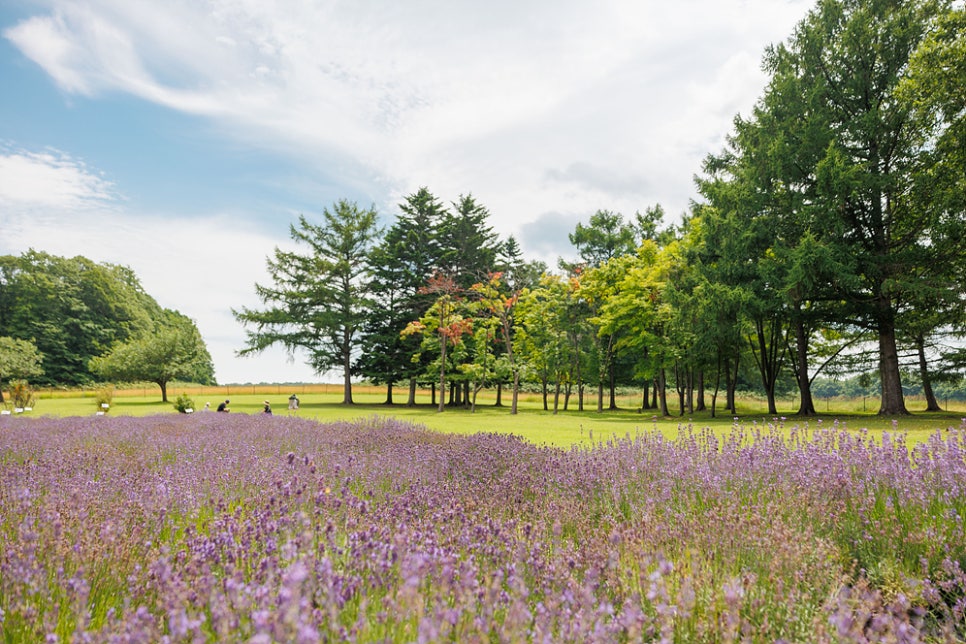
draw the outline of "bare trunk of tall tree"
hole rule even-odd
[[[879,347],[880,357],[879,366],[882,391],[879,415],[904,415],[908,413],[904,403],[904,395],[902,389],[894,323],[890,316],[882,316],[885,318],[880,322],[879,335]]]
[[[661,414],[666,417],[670,415],[669,412],[667,403],[666,378],[665,370],[662,368],[659,373],[657,386],[655,387],[659,397],[659,403]]]
[[[611,362],[609,370],[609,404],[608,408],[611,410],[615,410],[618,408],[616,402],[616,372],[615,365]]]
[[[706,411],[705,392],[704,371],[702,368],[697,375],[697,397],[695,407],[696,411]]]
[[[736,391],[739,369],[739,360],[737,355],[733,363],[734,370],[731,369],[732,361],[727,358],[725,364],[726,382],[726,409],[733,414],[736,413]]]
[[[808,371],[808,336],[806,332],[804,322],[798,317],[794,323],[796,346],[796,360],[795,374],[800,392],[800,406],[797,414],[804,416],[813,416],[817,414],[813,400],[810,387],[811,383]]]
[[[917,350],[919,362],[920,374],[924,395],[927,405],[926,411],[933,412],[943,411],[935,396],[931,383],[931,378],[929,374],[925,351],[925,342],[924,337],[920,334],[916,339]]]
[[[440,339],[441,343],[441,353],[439,379],[439,397],[438,412],[443,412],[445,408],[445,372],[446,350],[446,337],[441,335]]]
[[[755,320],[756,332],[754,338],[749,338],[750,346],[758,368],[766,395],[769,414],[777,415],[777,408],[775,394],[778,376],[781,370],[785,339],[781,331],[781,324],[775,316],[768,320],[760,318]]]
[[[513,373],[513,387],[512,392],[511,415],[517,414],[518,408],[519,380],[520,378],[519,371],[515,369]]]
[[[415,400],[417,387],[417,383],[415,377],[409,379],[409,390],[407,402],[407,406],[411,407],[416,405]]]
[[[343,398],[342,405],[353,405],[351,375],[351,350],[352,344],[351,333],[347,328],[343,328],[341,342],[342,363],[343,373]]]

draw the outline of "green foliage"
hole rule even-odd
[[[44,358],[44,374],[35,381],[39,384],[84,384],[93,380],[88,365],[90,359],[105,352],[114,344],[146,330],[161,313],[161,308],[143,290],[135,275],[128,268],[107,264],[98,264],[83,257],[63,258],[31,250],[18,257],[10,256],[0,257],[0,326],[6,335],[33,342]]]
[[[95,391],[95,401],[98,409],[106,411],[112,406],[115,389],[113,385],[104,385]]]
[[[92,369],[92,360],[111,351],[116,347],[151,335],[159,328],[170,326],[170,318],[181,314],[162,309],[153,298],[145,293],[137,277],[129,268],[110,264],[99,264],[83,257],[64,258],[32,250],[18,256],[0,256],[0,329],[11,338],[33,344],[35,354],[43,358],[43,372],[22,372],[22,376],[42,385],[77,385],[90,383],[96,374]],[[5,349],[0,344],[0,378],[17,377],[16,374],[3,373]],[[201,378],[209,379],[214,375],[211,368],[208,374],[200,373]]]
[[[494,268],[500,246],[497,241],[497,236],[487,222],[489,215],[488,210],[471,195],[461,195],[458,201],[454,201],[452,211],[445,211],[437,234],[440,252],[437,269],[451,276],[461,288],[467,289],[484,278]]]
[[[131,381],[146,380],[159,385],[162,393],[162,401],[167,402],[167,383],[177,379],[205,384],[213,383],[213,365],[200,333],[192,320],[174,311],[167,310],[165,323],[152,332],[115,346],[109,353],[91,360],[90,369],[103,378],[118,381]]]
[[[636,236],[634,226],[629,223],[625,223],[622,214],[604,210],[599,210],[591,217],[588,226],[578,222],[573,233],[569,234],[570,241],[577,249],[581,260],[586,266],[596,267],[616,257],[633,253],[636,246]],[[646,226],[650,223],[646,217],[642,217],[640,221]]]
[[[319,373],[338,367],[344,372],[345,404],[351,404],[351,360],[359,345],[359,335],[373,306],[369,285],[369,254],[379,234],[376,210],[361,210],[356,204],[341,199],[332,209],[324,208],[321,225],[311,223],[301,215],[297,226],[290,226],[291,237],[298,244],[309,249],[307,253],[291,252],[275,249],[274,257],[267,260],[272,285],[255,285],[256,293],[266,308],[233,310],[234,317],[246,327],[246,347],[237,353],[243,356],[256,354],[273,345],[283,345],[289,352],[304,351],[308,356],[307,363]]]
[[[8,380],[22,380],[43,374],[42,362],[43,358],[34,343],[9,337],[0,337],[0,403],[3,403],[2,388],[2,383]]]
[[[176,401],[172,404],[179,413],[191,413],[194,409],[194,401],[186,392],[182,392],[175,400]]]
[[[473,325],[462,290],[451,277],[443,275],[434,275],[424,289],[425,294],[435,297],[435,301],[420,319],[411,322],[400,334],[404,337],[421,337],[421,350],[438,352],[438,358],[428,365],[429,370],[437,372],[440,395],[438,411],[444,411],[447,374],[457,370],[450,368],[450,362],[458,366],[460,357],[465,357],[466,348],[463,343],[463,337],[473,332]],[[413,359],[420,360],[420,354],[416,354]]]
[[[737,118],[727,150],[704,165],[709,178],[699,185],[712,207],[704,211],[710,275],[748,291],[744,313],[755,329],[755,355],[766,390],[772,391],[787,347],[795,349],[795,370],[808,413],[808,339],[824,327],[855,326],[873,333],[880,350],[881,414],[905,413],[896,339],[909,324],[934,329],[957,321],[961,305],[963,226],[962,171],[950,171],[936,158],[962,159],[962,139],[947,148],[950,131],[949,106],[960,119],[962,100],[944,101],[945,92],[925,89],[947,85],[961,96],[964,66],[954,43],[963,36],[952,17],[962,13],[944,0],[881,2],[870,0],[830,0],[821,2],[797,27],[788,42],[769,49],[764,62],[770,81],[751,118]],[[911,309],[938,309],[949,313],[927,319],[907,316]],[[945,62],[928,73],[922,62],[935,56]],[[918,331],[907,327],[907,336],[914,339]]]

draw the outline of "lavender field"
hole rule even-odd
[[[303,419],[236,414],[198,414],[187,416],[0,419],[0,642],[289,642],[351,641],[370,642],[637,642],[951,642],[966,639],[966,534],[966,431],[947,431],[910,449],[896,436],[877,444],[863,434],[820,428],[734,426],[726,439],[685,427],[675,441],[649,432],[588,449],[542,448],[502,434],[444,435],[379,417],[349,424],[321,424]]]

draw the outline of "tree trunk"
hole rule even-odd
[[[394,405],[393,398],[393,382],[389,382],[387,385],[385,405]]]
[[[689,415],[694,414],[694,371],[693,367],[688,367],[685,369],[686,399],[687,411]]]
[[[778,377],[781,367],[784,343],[781,338],[780,323],[776,317],[767,322],[760,318],[755,320],[756,331],[754,340],[748,339],[760,373],[764,390],[766,394],[769,414],[777,415],[777,408],[775,398],[775,391]]]
[[[561,391],[561,382],[558,378],[555,384],[553,408],[553,415],[557,415],[559,407],[559,402]]]
[[[711,398],[711,418],[716,418],[716,401],[720,388],[722,365],[722,359],[719,351],[718,363],[717,364],[714,387]]]
[[[609,410],[615,410],[618,408],[616,404],[616,369],[612,360],[609,369]]]
[[[579,351],[579,338],[575,344],[575,369],[574,367],[575,380],[577,384],[578,398],[578,410],[583,412],[583,393],[584,391]]]
[[[664,368],[661,368],[658,376],[659,380],[657,389],[659,398],[659,405],[662,416],[670,416],[667,404],[666,383],[666,374]]]
[[[597,413],[602,413],[603,409],[604,391],[604,383],[602,379],[598,382]]]
[[[417,383],[415,377],[409,379],[409,390],[407,402],[407,406],[412,407],[416,405],[415,399],[417,387]]]
[[[942,410],[935,396],[931,383],[931,379],[929,375],[925,352],[925,343],[924,338],[921,334],[916,337],[916,342],[919,361],[920,374],[922,382],[924,395],[927,405],[926,411],[931,412],[938,412]]]
[[[520,379],[519,371],[514,369],[513,376],[513,385],[512,394],[511,411],[511,415],[517,414],[518,408],[519,378]]]
[[[346,405],[353,405],[351,375],[351,354],[349,350],[345,350],[343,353],[343,366],[344,380],[343,387],[344,391],[342,404]],[[348,345],[348,340],[345,341]]]
[[[541,380],[542,398],[544,412],[549,410],[548,399],[548,379],[544,376]]]
[[[880,408],[878,414],[883,415],[908,415],[904,402],[904,397],[902,389],[894,323],[889,316],[883,316],[884,320],[880,322],[879,339],[880,360],[879,365],[882,391]]]
[[[682,372],[682,369],[675,363],[675,369],[676,391],[678,396],[679,408],[679,416],[684,416],[685,412],[685,404],[686,380]]]
[[[739,371],[739,359],[736,355],[734,362],[734,370],[731,369],[732,362],[729,358],[725,360],[726,392],[726,409],[733,414],[737,414],[736,405],[736,390]]]
[[[156,384],[158,384],[161,390],[162,398],[162,402],[167,403],[168,401],[167,394],[166,381],[156,381]]]
[[[796,343],[796,352],[795,373],[800,392],[800,407],[797,414],[803,416],[813,416],[817,414],[810,388],[811,383],[808,371],[808,336],[806,332],[804,322],[797,316],[794,324]]]
[[[494,406],[497,407],[503,407],[502,400],[502,382],[498,382],[496,392],[496,400]]]
[[[706,411],[705,393],[704,372],[703,369],[698,372],[698,377],[697,400],[695,408],[696,411]]]

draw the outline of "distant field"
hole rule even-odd
[[[495,392],[487,391],[479,395],[475,414],[464,408],[450,408],[440,414],[431,403],[431,393],[427,390],[418,392],[416,407],[405,406],[407,390],[394,390],[394,406],[385,406],[385,388],[357,385],[353,388],[354,406],[342,406],[342,386],[330,384],[229,385],[215,387],[171,386],[167,394],[172,402],[182,391],[191,396],[198,411],[208,402],[213,410],[223,399],[230,399],[232,413],[261,414],[264,400],[269,400],[276,414],[287,414],[287,399],[294,392],[301,400],[298,416],[323,420],[339,420],[378,416],[397,418],[449,433],[495,432],[518,435],[534,443],[560,446],[589,445],[615,437],[634,436],[638,431],[656,429],[669,436],[677,435],[678,426],[708,427],[724,434],[736,423],[735,417],[719,409],[715,419],[706,411],[683,417],[658,418],[651,409],[639,412],[640,395],[624,395],[617,398],[618,409],[596,413],[596,397],[585,396],[584,411],[578,413],[576,398],[572,398],[569,410],[555,414],[543,410],[541,395],[533,393],[521,394],[518,416],[509,414],[510,395],[504,391],[502,407],[494,407]],[[775,426],[813,431],[835,426],[853,431],[867,430],[877,439],[885,431],[906,433],[911,444],[920,442],[936,431],[960,427],[966,410],[960,405],[945,413],[925,414],[923,401],[906,399],[911,416],[896,419],[879,417],[874,413],[878,405],[876,399],[815,399],[821,416],[810,418],[796,418],[797,400],[779,401],[779,417],[769,416],[764,400],[746,399],[739,400],[738,419],[747,428]],[[39,392],[36,407],[28,414],[36,416],[87,416],[98,412],[94,391],[43,390]],[[109,414],[140,416],[175,412],[171,403],[161,403],[159,389],[152,385],[116,391]],[[676,397],[669,403],[675,415]]]

